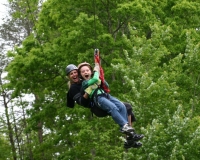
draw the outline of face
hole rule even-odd
[[[81,66],[80,73],[84,80],[89,80],[91,77],[92,73],[90,69],[91,68],[87,66],[83,66],[82,68]]]
[[[70,81],[74,82],[75,83],[79,82],[78,71],[77,70],[73,70],[69,73],[69,77]]]

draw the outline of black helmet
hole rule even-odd
[[[72,70],[78,70],[77,66],[76,66],[73,64],[69,64],[66,68],[66,72],[67,76]]]

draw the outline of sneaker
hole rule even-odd
[[[134,148],[139,148],[143,145],[142,144],[141,142],[136,142],[130,143],[126,142],[124,143],[124,147],[125,149]]]
[[[141,134],[137,134],[133,132],[130,132],[132,133],[128,135],[127,140],[131,140],[136,141],[140,140],[145,136],[143,134],[139,135]]]
[[[125,133],[130,133],[134,131],[134,129],[130,126],[127,124],[125,124],[121,130],[121,132],[127,134]]]

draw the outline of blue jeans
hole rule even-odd
[[[113,119],[120,127],[121,128],[126,124],[128,123],[127,113],[126,106],[125,108],[124,104],[114,97],[110,95],[108,95],[109,98],[107,99],[106,97],[99,95],[97,98],[98,104],[99,102],[99,107],[103,110],[107,111],[112,117]]]

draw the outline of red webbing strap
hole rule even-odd
[[[94,53],[94,57],[95,63],[98,63],[100,67],[100,76],[99,77],[101,81],[101,86],[106,93],[109,93],[110,91],[107,85],[105,85],[104,72],[102,67],[101,66],[100,56],[99,51],[98,49],[95,49]]]

